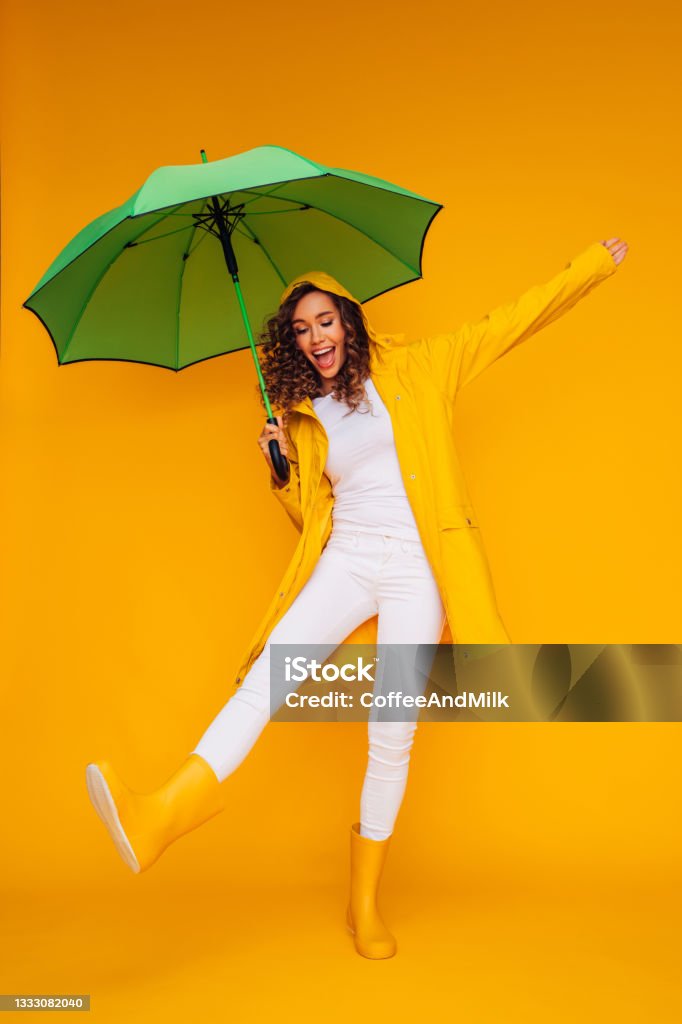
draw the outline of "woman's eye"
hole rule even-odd
[[[333,319],[332,321],[324,322],[320,325],[327,328],[333,324]],[[301,334],[308,330],[307,328],[303,328],[296,330],[296,335]]]

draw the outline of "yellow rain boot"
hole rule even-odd
[[[225,807],[222,786],[209,764],[197,754],[190,754],[180,767],[161,787],[147,794],[135,793],[122,782],[109,762],[104,761],[86,766],[86,780],[89,796],[99,816],[107,828],[123,860],[137,874],[152,865],[172,842],[217,814]]]
[[[360,955],[372,959],[382,959],[392,957],[397,951],[396,941],[383,922],[377,907],[377,893],[391,837],[378,841],[361,836],[359,822],[351,827],[351,887],[350,900],[347,910],[347,926],[354,936],[355,948]]]

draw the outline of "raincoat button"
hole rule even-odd
[[[415,474],[411,474],[410,477],[410,479],[415,479]]]
[[[399,395],[397,395],[395,396],[396,400],[400,400],[401,396]]]
[[[283,598],[284,597],[284,593],[280,593],[280,598]]]
[[[466,520],[467,524],[471,525],[471,521],[468,517]]]

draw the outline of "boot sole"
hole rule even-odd
[[[388,959],[392,957],[397,953],[397,948],[394,952],[385,956],[373,957],[366,956],[366,954],[359,954],[368,959],[375,960]],[[347,931],[351,936],[355,937],[355,931],[349,924],[347,918],[346,919],[345,926]]]
[[[120,855],[129,868],[135,873],[140,873],[140,867],[131,845],[122,827],[116,806],[106,781],[99,768],[93,764],[89,764],[86,769],[86,784],[90,799],[99,817],[106,827]]]

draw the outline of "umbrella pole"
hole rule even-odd
[[[243,297],[240,286],[237,262],[231,241],[230,232],[217,196],[213,196],[211,207],[221,243],[227,267],[234,284],[255,366],[262,395],[268,417],[266,422],[277,425],[277,419],[273,415],[259,361]],[[271,440],[268,446],[273,465],[279,479],[286,483],[289,479],[289,467],[288,460],[282,455],[277,440]],[[203,163],[208,162],[205,152],[202,148],[201,152]]]

